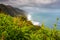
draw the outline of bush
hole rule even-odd
[[[42,26],[39,27],[39,26],[36,26],[32,24],[30,21],[28,21],[25,18],[20,17],[18,18],[18,17],[12,17],[8,15],[5,15],[5,14],[0,14],[0,40],[60,40],[60,31],[55,29],[54,27],[53,29],[47,28],[44,26],[44,24],[42,24]],[[37,28],[38,27],[38,28]]]

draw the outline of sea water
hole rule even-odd
[[[30,18],[32,21],[36,21],[40,23],[40,24],[44,23],[45,25],[46,26],[52,28],[54,24],[55,24],[57,20],[55,19],[59,18],[60,19],[60,9],[49,9],[45,8],[33,7],[24,7],[20,8],[26,11],[27,12],[29,12],[27,13],[31,15],[31,18]],[[59,19],[57,23],[57,28],[60,29],[60,21]]]

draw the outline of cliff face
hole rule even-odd
[[[25,14],[26,12],[20,9],[12,7],[13,6],[3,5],[5,4],[0,4],[0,13],[3,12],[11,16],[22,16],[20,15],[25,16],[27,16]]]

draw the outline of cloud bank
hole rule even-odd
[[[26,5],[29,6],[36,6],[49,5],[54,3],[59,0],[0,0],[0,4],[1,3],[14,6]]]
[[[28,6],[34,7],[47,8],[56,8],[60,9],[60,0],[0,0],[0,5],[2,3],[3,4],[10,5],[15,7]]]

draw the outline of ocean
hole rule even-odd
[[[26,13],[27,11],[30,16],[30,18],[29,19],[35,22],[36,25],[36,23],[41,25],[43,22],[45,26],[48,27],[52,28],[53,26],[56,22],[57,18],[59,18],[60,19],[60,13],[60,9],[49,9],[51,8],[47,9],[49,8],[45,8],[33,7],[23,7],[19,8],[22,9],[26,11]],[[57,29],[60,29],[60,20],[59,20],[58,19],[57,25]]]

